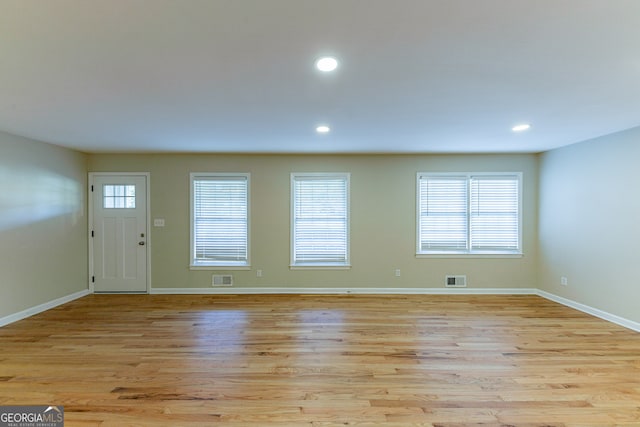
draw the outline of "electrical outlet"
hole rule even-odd
[[[399,269],[395,269],[395,277],[400,277],[401,275],[401,270]]]
[[[560,282],[561,285],[566,286],[568,285],[568,281],[567,277],[562,276]]]
[[[256,272],[256,276],[258,277],[262,277],[263,273],[264,272],[260,269],[259,268]]]

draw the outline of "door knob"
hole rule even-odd
[[[145,242],[144,241],[140,241],[138,244],[141,246],[144,246],[145,244]]]

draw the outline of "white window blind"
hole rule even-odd
[[[519,249],[519,182],[517,177],[472,177],[471,183],[470,223],[471,233],[471,249],[478,250],[515,251]]]
[[[467,250],[468,223],[467,218],[468,200],[467,178],[461,177],[426,177],[419,180],[419,197],[420,213],[419,218],[420,249],[424,251],[463,250]]]
[[[192,266],[248,266],[248,199],[249,175],[192,175]]]
[[[521,174],[470,174],[466,175],[418,174],[418,254],[458,253],[477,254],[516,254],[521,253],[520,237],[521,233],[520,193],[521,181]]]
[[[348,237],[349,229],[349,174],[326,174],[312,175],[292,174],[292,266],[299,266],[345,266],[349,264],[349,241]]]

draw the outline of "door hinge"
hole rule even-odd
[[[95,276],[92,276],[91,281],[92,279],[92,283],[95,283]]]
[[[94,230],[92,230],[91,233],[91,237],[94,237]]]
[[[91,185],[91,192],[95,191],[94,190],[94,185]]]

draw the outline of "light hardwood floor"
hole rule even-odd
[[[291,295],[209,296],[92,295],[0,329],[0,405],[64,405],[67,426],[324,426],[500,426],[640,426],[640,334],[534,296],[295,296]]]

